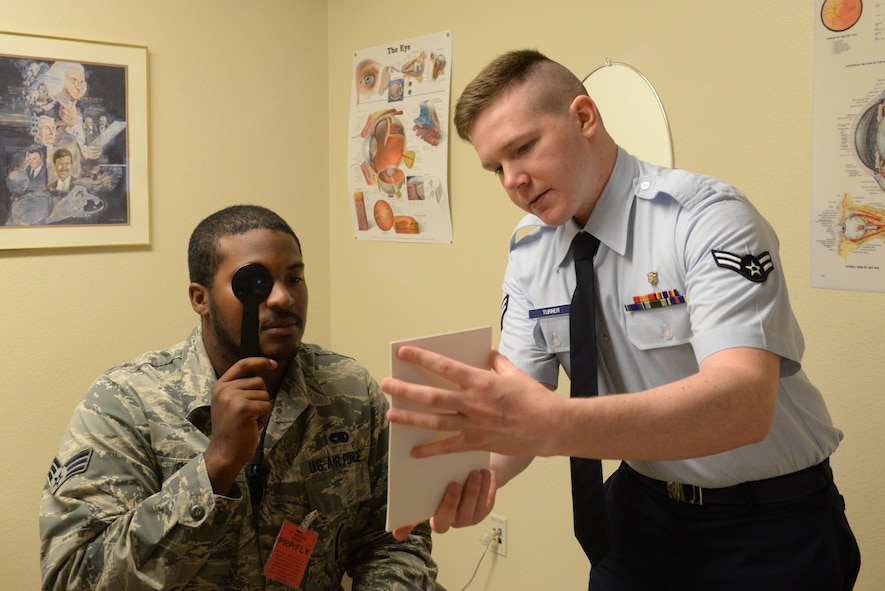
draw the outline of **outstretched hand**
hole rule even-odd
[[[453,436],[415,447],[412,451],[412,457],[421,458],[442,454],[476,450],[483,450],[513,456],[553,455],[554,451],[550,446],[556,426],[554,409],[562,407],[563,400],[527,374],[517,368],[504,356],[493,349],[489,358],[492,371],[480,369],[424,349],[404,345],[395,352],[399,359],[427,369],[459,387],[453,390],[410,383],[392,378],[381,380],[381,389],[391,396],[430,407],[437,412],[391,408],[386,415],[391,422],[432,430],[456,432]]]

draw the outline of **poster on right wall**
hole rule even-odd
[[[885,292],[885,121],[885,3],[859,0],[817,0],[815,11],[812,176],[811,287],[860,291]]]

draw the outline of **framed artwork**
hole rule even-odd
[[[0,174],[0,249],[21,249],[150,244],[147,47],[0,32]]]

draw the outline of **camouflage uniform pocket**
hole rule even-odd
[[[359,503],[369,498],[371,494],[368,465],[365,450],[357,450],[310,460],[305,465],[305,486],[309,502],[312,508],[319,510],[321,514],[328,516],[344,511],[354,511]]]

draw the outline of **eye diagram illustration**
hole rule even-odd
[[[848,253],[860,247],[873,238],[881,238],[885,242],[885,210],[863,205],[854,205],[850,194],[845,193],[839,208],[841,213],[840,224],[840,232],[839,255],[843,258],[847,258]]]
[[[412,129],[416,134],[420,138],[432,146],[438,146],[442,136],[440,122],[435,109],[429,102],[425,101],[419,105],[419,116],[415,119]]]
[[[355,82],[357,93],[357,103],[362,99],[371,97],[379,86],[381,68],[377,62],[368,58],[359,63],[356,68],[355,75]]]
[[[860,113],[853,124],[854,151],[860,163],[875,179],[881,188],[885,191],[885,122],[885,93],[866,106]]]
[[[405,150],[406,144],[405,129],[399,117],[404,112],[397,110],[389,109],[375,112],[369,116],[361,134],[364,139],[362,148],[363,160],[360,167],[367,183],[377,185],[389,196],[402,197],[401,187],[405,179],[405,174],[399,167],[401,162],[410,168],[414,165],[415,152]]]
[[[856,24],[860,18],[863,10],[862,4],[862,0],[825,0],[822,6],[821,13],[821,18],[822,22],[827,29],[836,32],[841,32],[847,30]]]
[[[424,66],[424,62],[426,55],[425,51],[421,51],[418,56],[404,63],[402,67],[402,73],[407,76],[413,77],[419,82],[423,81]]]
[[[372,59],[364,59],[355,67],[354,78],[357,104],[385,96],[389,102],[402,101],[405,95],[407,83],[406,79],[412,80],[418,83],[424,82],[425,72],[435,81],[445,74],[447,62],[445,55],[437,52],[431,52],[428,57],[427,52],[422,50],[419,54],[398,66],[390,65],[383,65]]]
[[[444,73],[446,64],[446,59],[444,55],[440,53],[436,53],[432,52],[430,55],[430,60],[432,64],[432,79],[436,80]]]

